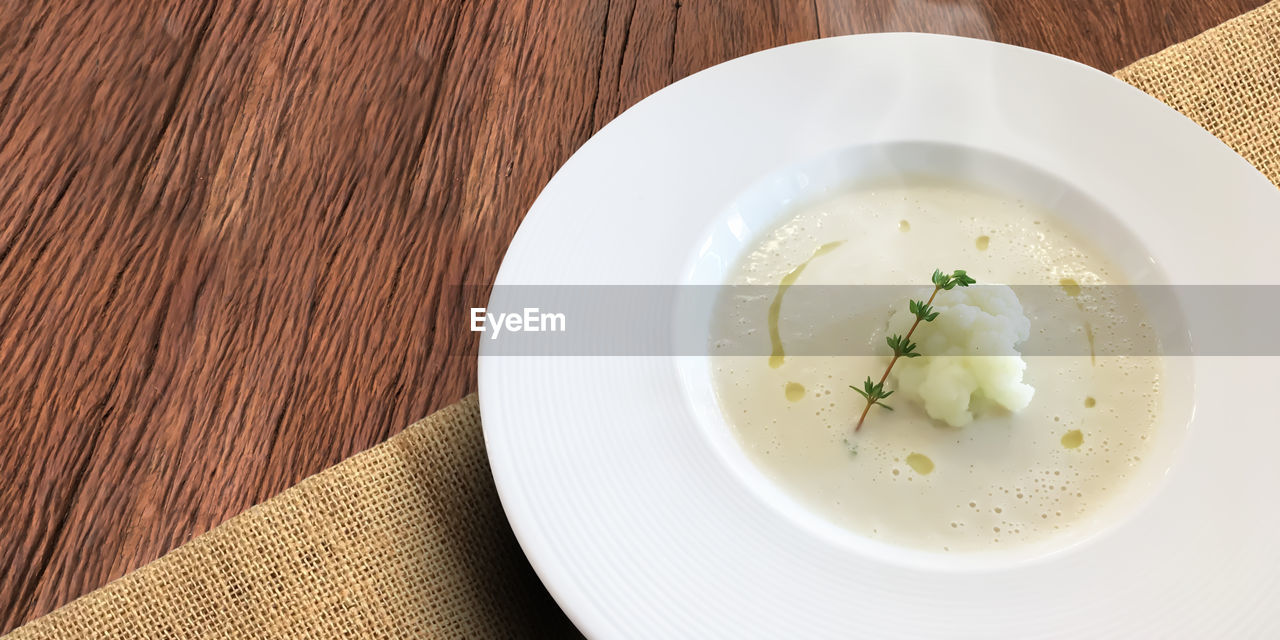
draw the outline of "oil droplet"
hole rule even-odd
[[[1062,278],[1060,281],[1060,286],[1068,296],[1073,297],[1080,296],[1081,288],[1077,281],[1071,278]]]
[[[910,223],[904,219],[899,221],[898,227],[901,232],[910,232]]]
[[[983,235],[977,238],[975,243],[976,247],[979,251],[986,251],[988,248],[990,240],[989,236]]]
[[[1074,449],[1080,447],[1083,442],[1083,433],[1079,430],[1071,430],[1061,437],[1061,442],[1062,446],[1068,449]]]
[[[785,386],[785,395],[788,401],[795,402],[801,400],[805,394],[805,387],[801,384],[794,382],[788,382]]]
[[[935,466],[932,460],[928,457],[919,453],[912,453],[906,457],[906,462],[913,470],[922,475],[927,475],[933,471]]]
[[[785,293],[795,282],[810,262],[820,256],[830,252],[841,245],[844,241],[837,241],[824,244],[817,248],[810,258],[801,263],[785,275],[779,284],[777,292],[768,310],[768,326],[771,343],[771,354],[769,360],[769,366],[776,369],[783,364],[785,356],[778,325],[782,300]]]
[[[1087,396],[1084,401],[1084,406],[1087,408],[1092,408],[1096,406],[1096,399],[1091,396]]]

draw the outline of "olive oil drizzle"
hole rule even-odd
[[[796,281],[807,266],[815,259],[832,251],[841,245],[844,241],[837,241],[820,245],[809,258],[794,268],[783,277],[773,300],[768,310],[768,326],[771,343],[771,354],[769,358],[769,367],[777,369],[784,363],[785,353],[779,330],[779,319],[781,306],[785,293]]]
[[[1069,297],[1077,298],[1076,303],[1078,309],[1083,313],[1085,312],[1084,306],[1078,299],[1082,289],[1078,282],[1074,279],[1070,278],[1062,278],[1060,281],[1060,286]],[[1084,328],[1090,351],[1091,365],[1096,366],[1096,359],[1095,336],[1091,323],[1086,319],[1084,323]]]

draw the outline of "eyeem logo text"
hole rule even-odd
[[[471,308],[471,331],[487,334],[489,339],[497,339],[501,332],[564,332],[566,325],[566,319],[564,313],[546,313],[535,307],[524,309],[520,312],[502,313],[487,313],[485,308]]]

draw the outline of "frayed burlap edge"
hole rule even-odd
[[[183,545],[163,557],[13,632],[6,640],[99,639],[128,640],[288,638],[292,639],[489,637],[563,637],[575,633],[529,567],[507,525],[489,471],[474,394],[413,425],[390,440],[310,478]]]
[[[1256,167],[1274,183],[1280,186],[1280,0],[1276,0],[1193,38],[1138,61],[1114,74],[1119,78],[1170,105],[1218,137]]]

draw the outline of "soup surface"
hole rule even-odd
[[[859,187],[801,208],[759,238],[732,269],[727,284],[721,296],[711,330],[714,352],[742,354],[712,356],[713,377],[720,408],[748,456],[793,498],[824,517],[859,534],[900,545],[949,552],[995,549],[1039,541],[1085,525],[1143,462],[1160,408],[1161,361],[1154,353],[1094,353],[1094,343],[1121,344],[1152,338],[1140,309],[1121,309],[1103,293],[1091,293],[1090,285],[1124,284],[1119,270],[1084,237],[1055,221],[1058,215],[997,194],[926,178]],[[982,284],[1035,285],[1056,303],[1025,304],[1036,349],[1026,353],[1024,381],[1036,390],[1028,407],[1015,413],[989,406],[960,428],[929,418],[919,406],[900,397],[888,399],[895,411],[873,408],[860,432],[853,429],[866,402],[848,386],[882,374],[889,359],[870,348],[882,343],[890,306],[881,300],[845,318],[815,309],[814,297],[795,294],[807,285],[928,285],[931,272],[964,268]]]

